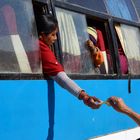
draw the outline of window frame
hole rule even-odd
[[[117,23],[129,25],[137,27],[140,29],[140,25],[138,21],[131,21],[124,19],[116,17],[113,17],[112,15],[104,13],[98,11],[98,12],[93,10],[82,7],[68,3],[66,3],[54,0],[56,1],[54,2],[53,3],[53,9],[55,9],[55,7],[60,8],[67,10],[74,11],[72,12],[77,12],[82,14],[86,14],[84,15],[89,16],[100,19],[100,20],[105,21],[109,25],[106,29],[108,33],[109,37],[108,36],[109,40],[107,41],[111,41],[111,46],[113,50],[114,48],[114,53],[113,55],[115,59],[115,60],[113,58],[113,63],[115,62],[116,68],[116,72],[115,74],[111,74],[91,75],[77,74],[67,74],[73,79],[129,79],[131,75],[132,80],[133,79],[139,79],[140,77],[140,75],[135,75],[127,74],[125,75],[121,74],[120,67],[120,65],[118,53],[118,46],[117,39],[115,33],[114,27],[114,23]],[[58,42],[60,42],[60,38],[58,38]],[[135,9],[136,13],[137,15],[137,13],[136,9]],[[62,50],[60,48],[61,52],[62,54]],[[135,8],[135,5],[132,6]],[[133,3],[133,1],[131,0],[132,1],[132,5]]]

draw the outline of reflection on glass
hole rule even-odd
[[[140,74],[140,38],[139,40],[140,36],[140,30],[138,28],[122,24],[119,26],[117,25],[118,30],[120,27],[120,31],[117,31],[117,33],[119,37],[122,47],[126,56],[127,56],[128,62],[128,70],[129,70],[131,74],[135,75]]]
[[[31,0],[21,0],[23,1],[13,0],[10,1],[6,0],[2,0],[4,1],[0,1],[0,50],[0,73],[4,72],[5,73],[9,72],[32,73],[36,73],[41,72],[39,58],[39,48],[37,44],[36,43],[37,35],[35,25]]]
[[[59,1],[71,3],[75,5],[81,6],[86,8],[98,11],[103,12],[107,12],[104,4],[103,0],[56,0]]]
[[[139,20],[140,18],[140,6],[139,8],[140,4],[140,0],[133,0],[133,2],[136,8],[137,12],[139,16]]]
[[[136,13],[131,1],[129,0],[105,0],[106,6],[110,14],[117,17],[123,18],[129,20],[138,20],[137,17]]]
[[[63,55],[64,64],[64,68],[67,73],[94,73],[94,66],[93,66],[89,50],[88,51],[86,45],[85,47],[85,42],[88,38],[87,29],[86,20],[84,15],[57,8],[56,7],[56,12],[59,25],[61,42],[62,49]]]

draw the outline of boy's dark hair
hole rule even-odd
[[[50,15],[40,15],[36,16],[36,21],[38,33],[39,35],[42,31],[43,32],[47,35],[54,31],[58,26],[58,24],[57,20],[54,16]]]

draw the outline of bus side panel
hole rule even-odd
[[[112,109],[112,107],[108,107],[107,105],[102,105],[100,109],[96,110],[93,110],[85,106],[82,101],[77,100],[77,99],[65,91],[56,84],[55,87],[55,94],[56,98],[55,107],[55,115],[54,136],[54,140],[85,140],[98,136],[105,135],[110,133],[114,133],[120,131],[125,130],[129,128],[133,128],[137,126],[134,121],[133,121],[128,117],[123,114],[119,113]],[[104,101],[105,100],[111,96],[117,96],[123,98],[126,104],[137,112],[139,112],[140,114],[140,90],[139,86],[140,84],[140,80],[135,80],[131,81],[132,83],[131,88],[132,92],[128,94],[128,81],[126,80],[84,80],[80,80],[76,82],[91,95],[99,98]]]
[[[0,140],[10,140],[8,139],[15,140],[45,140],[48,132],[49,123],[48,108],[48,85],[46,81],[40,80],[36,81],[28,80],[23,81],[21,80],[13,80],[9,81],[0,81],[0,133]]]
[[[110,107],[103,105],[99,110],[93,110],[84,105],[82,101],[79,100],[51,80],[46,81],[44,80],[10,80],[8,81],[0,81],[1,90],[0,97],[0,140],[7,140],[11,139],[16,140],[73,140],[87,140],[95,137],[104,135],[125,130],[129,128],[133,128],[137,126],[131,119],[126,116],[115,111]],[[115,95],[124,99],[125,103],[137,112],[140,113],[140,101],[139,103],[140,95],[140,91],[139,87],[140,83],[140,80],[132,80],[132,92],[130,95],[128,92],[128,80],[76,80],[76,82],[91,95],[95,96],[105,101],[109,97]]]

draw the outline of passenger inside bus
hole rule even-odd
[[[37,16],[36,14],[36,20],[39,37],[39,41],[41,53],[42,60],[43,72],[45,73],[58,83],[60,86],[67,90],[79,99],[83,101],[86,105],[94,109],[98,109],[101,105],[102,101],[95,97],[92,97],[90,96],[80,87],[71,79],[68,77],[64,70],[62,66],[57,60],[54,54],[51,50],[51,48],[54,43],[57,39],[57,37],[56,35],[58,31],[58,25],[57,21],[53,16],[49,15],[41,15]]]
[[[87,18],[87,22],[88,26],[89,26],[88,31],[90,35],[90,39],[93,40],[94,44],[95,42],[96,48],[97,46],[100,50],[103,56],[104,62],[97,68],[100,70],[100,74],[107,74],[114,73],[114,70],[112,61],[112,57],[110,48],[109,44],[110,45],[107,41],[107,37],[105,29],[104,23],[103,23],[99,21],[97,21],[93,19]]]
[[[99,46],[101,46],[98,38],[99,38],[97,30],[93,27],[89,27],[88,26],[87,31],[89,35],[89,39],[91,39],[87,41],[87,44],[90,48],[92,56],[91,54],[91,56],[93,59],[94,64],[96,73],[103,73],[100,68],[102,67],[100,66],[105,64],[103,64],[104,62],[104,58],[103,54],[100,50],[101,47]],[[104,43],[102,40],[102,45],[104,45]]]
[[[99,48],[96,46],[95,46],[93,42],[89,39],[89,41],[88,39],[86,43],[89,48],[91,52],[91,57],[92,57],[95,68],[96,70],[96,68],[100,68],[101,65],[104,61],[103,55]]]
[[[98,21],[88,20],[90,27],[91,25],[94,29],[94,40],[96,40],[98,48],[100,49],[103,54],[104,59],[104,63],[101,65],[100,69],[101,73],[111,73],[113,72],[112,67],[113,69],[112,57],[111,52],[106,42],[105,34],[103,34],[104,30],[104,29],[103,25],[99,22]],[[122,33],[119,25],[115,25],[116,34],[117,38],[118,46],[118,53],[120,65],[120,70],[122,74],[128,74],[128,62],[124,44],[125,44],[123,40]],[[96,38],[95,35],[95,31],[96,33]]]

